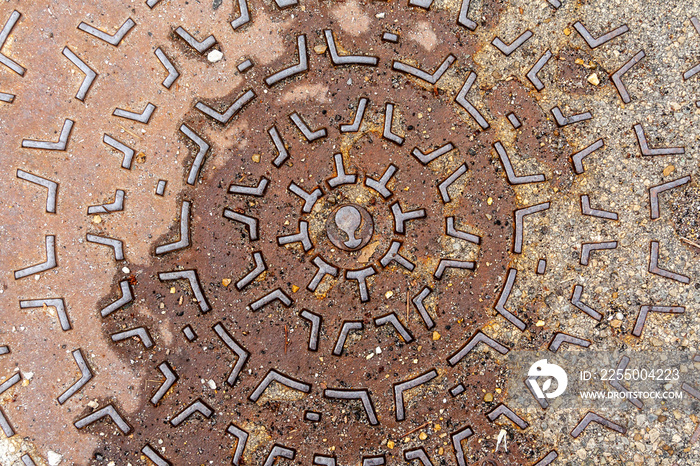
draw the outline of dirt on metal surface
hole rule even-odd
[[[305,2],[149,1],[31,3],[13,0],[0,5],[0,66],[1,210],[0,346],[0,390],[1,464],[211,464],[422,465],[693,464],[698,460],[697,418],[654,407],[620,412],[584,430],[592,415],[560,406],[520,405],[508,395],[508,381],[524,377],[504,361],[511,351],[556,350],[553,341],[593,349],[670,347],[695,354],[698,344],[697,245],[697,107],[692,99],[693,59],[683,48],[686,42],[700,43],[697,7],[678,2],[652,15],[628,5],[517,1]],[[652,302],[683,307],[684,313],[647,323],[642,339],[637,329],[639,306]],[[697,373],[690,367],[686,382],[697,387]],[[600,445],[610,445],[605,454],[591,460]]]

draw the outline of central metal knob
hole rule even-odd
[[[368,243],[372,236],[374,227],[372,218],[368,211],[360,206],[353,204],[349,204],[340,206],[333,211],[326,222],[326,231],[328,237],[334,245],[342,249],[351,251],[359,249],[363,247]]]
[[[339,229],[347,235],[349,239],[343,243],[348,249],[355,249],[361,244],[362,240],[354,236],[360,226],[362,218],[358,209],[352,206],[344,206],[336,212],[335,218],[335,222]]]

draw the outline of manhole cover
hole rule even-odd
[[[588,464],[595,456],[610,464],[695,464],[698,458],[697,295],[697,106],[694,99],[700,26],[695,5],[600,5],[587,2],[411,1],[405,4],[376,2],[189,2],[151,0],[110,4],[9,2],[0,10],[2,158],[2,293],[0,457],[4,464],[172,464],[457,465]]]

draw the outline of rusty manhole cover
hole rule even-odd
[[[609,465],[660,459],[655,464],[695,464],[699,456],[696,411],[624,401],[607,412],[603,403],[584,409],[553,399],[564,393],[561,376],[549,402],[536,381],[563,352],[678,350],[686,359],[673,382],[691,401],[699,396],[696,368],[697,248],[697,114],[690,83],[698,70],[689,51],[679,52],[673,69],[661,68],[667,50],[700,43],[700,23],[686,5],[663,9],[663,39],[646,37],[646,12],[606,5],[604,15],[588,2],[412,1],[407,3],[194,1],[150,0],[144,4],[63,2],[46,6],[11,0],[2,7],[0,106],[3,169],[3,303],[1,395],[2,464],[467,465],[582,464],[604,447]],[[546,354],[526,372],[513,354]],[[636,361],[619,357],[609,364],[622,371]],[[514,384],[529,388],[528,399],[517,395]],[[615,393],[630,390],[612,382]]]

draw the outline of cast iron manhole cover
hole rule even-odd
[[[695,95],[700,23],[691,4],[605,5],[583,1],[411,0],[407,2],[202,1],[34,2],[12,0],[0,7],[0,126],[2,171],[2,317],[0,357],[0,461],[4,464],[466,465],[589,464],[595,456],[607,464],[695,464],[698,460],[698,289],[697,108]],[[650,362],[663,373],[652,388],[685,395],[684,404],[623,398],[649,380],[631,371]],[[631,376],[597,380],[618,403],[574,398],[599,359],[600,369]]]

